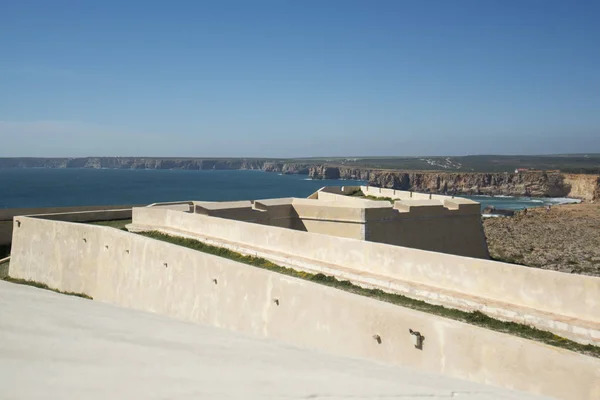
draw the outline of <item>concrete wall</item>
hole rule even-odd
[[[479,203],[466,199],[455,197],[424,194],[390,189],[362,186],[348,186],[344,187],[324,187],[313,196],[326,202],[354,207],[364,207],[365,217],[364,240],[471,257],[488,259],[489,255],[482,223]],[[388,201],[374,201],[347,195],[360,189],[366,195],[396,199],[393,208]],[[378,207],[368,206],[376,203]]]
[[[515,305],[558,315],[591,321],[600,322],[600,278],[543,270],[493,261],[457,256],[377,243],[264,226],[231,220],[217,219],[200,215],[148,208],[133,208],[133,224],[151,229],[169,228],[179,232],[187,232],[201,236],[221,239],[231,243],[237,243],[259,250],[278,253],[375,275],[425,285],[481,298]]]
[[[282,227],[297,230],[360,239],[364,239],[364,210],[354,207],[340,206],[336,203],[314,201],[305,199],[288,198],[286,199],[274,199],[238,202],[195,202],[195,212],[198,214],[277,227]]]
[[[111,228],[23,217],[21,227],[15,228],[10,276],[38,281],[58,289],[86,293],[100,301],[171,316],[179,319],[286,341],[303,347],[316,348],[341,355],[366,358],[470,380],[565,399],[598,399],[600,395],[600,360],[526,340],[411,310],[267,271]],[[242,225],[253,228],[247,231],[238,230],[234,235],[262,232],[267,227],[166,210],[136,209],[145,211],[157,221],[167,217],[171,223],[186,221],[210,222],[227,230]],[[361,244],[383,248],[390,246],[279,229],[277,233],[316,237],[357,246]],[[423,350],[414,348],[408,329],[419,330],[425,337]],[[346,252],[355,258],[363,249],[349,249],[343,246],[331,252]],[[312,249],[313,253],[331,251],[326,242]],[[276,235],[270,234],[265,239],[274,243]],[[460,274],[461,265],[452,267]],[[380,336],[380,344],[373,336]]]
[[[90,206],[68,207],[35,208],[22,208],[0,209],[0,246],[6,245],[10,245],[12,239],[13,221],[13,217],[23,215],[33,215],[59,213],[62,214],[74,212],[121,209],[131,209],[135,205],[127,205],[123,206]],[[131,212],[129,215],[122,219],[131,219]]]
[[[446,253],[479,258],[489,258],[485,237],[480,217],[479,204],[469,200],[439,196],[443,200],[408,200],[396,201],[394,208],[389,201],[376,201],[347,196],[347,194],[360,189],[357,185],[348,187],[324,187],[309,199],[290,198],[234,202],[194,202],[194,212],[203,215],[249,222],[341,237],[359,239]],[[385,190],[381,189],[384,196],[393,195]]]
[[[382,243],[450,254],[465,255],[476,258],[489,259],[489,255],[480,215],[448,218],[441,217],[393,219],[368,220],[366,226],[366,233],[365,240]]]

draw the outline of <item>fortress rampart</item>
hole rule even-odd
[[[598,317],[600,313],[600,278],[560,273],[493,261],[464,257],[385,244],[244,222],[166,209],[148,207],[133,209],[133,223],[128,229],[136,231],[160,231],[168,234],[193,238],[245,254],[260,256],[291,268],[330,275],[366,286],[403,294],[432,303],[470,311],[478,310],[498,318],[533,325],[585,343],[600,343],[600,327]]]
[[[112,228],[33,217],[17,217],[13,235],[13,248],[10,272],[12,277],[38,281],[61,290],[86,293],[98,301],[166,315],[179,319],[276,339],[341,355],[365,358],[513,389],[565,399],[597,399],[600,392],[600,360],[509,335],[480,328],[337,290]],[[563,274],[358,240],[284,229],[161,208],[134,208],[134,223],[168,226],[186,233],[196,228],[203,234],[221,233],[231,240],[269,246],[273,249],[302,251],[314,258],[335,260],[350,267],[364,266],[381,268],[415,278],[427,276],[442,286],[464,280],[464,290],[494,291],[525,300],[530,297],[553,307],[581,315],[598,315],[597,292],[600,279]],[[426,337],[422,349],[416,349],[408,329],[417,330]]]
[[[363,240],[478,258],[489,258],[481,221],[480,204],[470,200],[438,195],[428,195],[384,189],[363,187],[363,192],[381,197],[390,197],[400,199],[392,205],[388,200],[378,201],[346,196],[362,187],[350,187],[325,187],[306,199],[290,198],[231,202],[194,202],[190,208],[185,208],[185,204],[177,205],[178,209],[199,214],[302,231]]]

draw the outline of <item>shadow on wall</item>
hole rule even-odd
[[[0,245],[0,259],[10,256],[11,249],[11,245]]]
[[[305,224],[295,208],[291,207],[291,219],[290,228],[294,230],[299,231],[308,232],[308,230]]]

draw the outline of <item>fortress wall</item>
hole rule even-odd
[[[489,258],[486,239],[482,227],[479,204],[460,198],[451,199],[445,196],[437,196],[443,199],[407,200],[396,200],[393,209],[389,202],[385,201],[376,202],[324,191],[320,191],[318,195],[320,200],[357,207],[364,207],[365,232],[364,239],[370,241],[464,256],[487,259]],[[401,192],[388,189],[381,189],[385,197],[395,196],[392,192]],[[379,208],[366,206],[374,203],[388,206]],[[335,189],[331,192],[343,192]],[[348,237],[359,238],[354,236],[344,236]]]
[[[148,208],[134,208],[133,213],[133,224],[154,229],[168,228],[215,238],[273,252],[277,252],[364,272],[417,283],[517,305],[556,314],[594,321],[600,321],[600,278],[531,268],[511,264],[426,251],[372,242],[270,227],[230,220],[216,219],[200,215]]]
[[[70,222],[93,222],[102,221],[123,220],[132,219],[132,208],[127,209],[104,210],[94,211],[66,212],[62,213],[40,214],[35,215],[36,218]],[[16,217],[15,220],[19,218],[20,217]]]
[[[390,198],[396,200],[408,200],[412,201],[419,200],[433,200],[437,201],[445,207],[444,211],[449,217],[458,214],[481,214],[480,204],[474,201],[465,198],[431,194],[420,193],[367,186],[350,186],[348,187],[325,187],[316,193],[316,197],[320,200],[341,203],[346,203],[350,206],[359,206],[363,204],[372,204],[373,200],[356,197],[350,197],[348,194],[360,189],[364,194],[369,196]]]
[[[362,186],[360,187],[364,194],[379,197],[388,197],[397,200],[435,200],[439,201],[447,207],[451,208],[458,207],[462,213],[477,214],[481,214],[480,204],[474,201],[465,198],[442,195],[413,192],[367,186]]]
[[[358,208],[350,207],[341,207],[312,200],[302,199],[275,199],[271,200],[259,200],[254,203],[255,208],[252,208],[252,204],[235,204],[231,203],[232,207],[227,208],[227,203],[207,204],[196,203],[196,213],[216,217],[305,231],[359,239],[364,239],[364,211]]]
[[[383,219],[370,215],[377,210],[366,209],[366,217],[365,240],[375,242],[408,247],[412,248],[484,259],[489,259],[487,244],[479,215],[460,215],[452,217],[423,217],[400,214],[401,218],[391,217],[394,219]]]
[[[365,225],[361,222],[344,222],[323,220],[303,219],[298,219],[294,221],[294,229],[301,231],[335,236],[339,237],[356,239],[360,240],[364,240]]]
[[[398,190],[371,186],[360,186],[360,188],[364,194],[368,196],[383,197],[388,197],[393,199],[404,200],[425,200],[430,199],[439,200],[443,200],[451,197],[452,196],[447,196],[407,191]]]
[[[129,215],[126,215],[124,219],[130,219],[132,205],[125,205],[121,206],[88,206],[66,207],[27,208],[20,208],[0,209],[0,247],[10,245],[12,240],[13,222],[13,217],[24,215],[35,215],[57,213],[63,214],[81,211],[93,211],[119,209],[129,209]]]
[[[374,209],[370,208],[365,209],[366,215],[365,240],[376,242],[478,258],[488,259],[489,255],[481,221],[479,204],[470,200],[437,195],[432,195],[430,200],[428,194],[423,194],[397,190],[362,186],[361,190],[366,194],[396,199],[393,209],[389,208]],[[319,199],[323,198],[333,202],[337,199],[350,199],[351,203],[361,199],[349,197],[343,194],[356,190],[352,189],[327,192],[319,192]]]
[[[261,210],[256,210],[252,208],[252,204],[250,204],[246,207],[218,208],[214,209],[204,208],[200,206],[196,205],[195,209],[195,213],[210,216],[229,219],[233,219],[243,221],[250,221],[259,223],[262,221],[267,221],[269,218],[268,212]],[[289,218],[289,211],[288,216]]]
[[[98,301],[161,314],[188,321],[284,341],[303,347],[314,348],[340,355],[370,359],[502,387],[566,399],[597,399],[600,395],[600,360],[527,340],[423,313],[323,286],[111,228],[23,217],[21,226],[15,229],[10,275],[16,278],[35,280],[61,290],[87,293]],[[158,221],[168,215],[173,223],[175,214],[206,222],[211,218],[166,210],[136,209],[149,211],[147,220]],[[426,337],[422,351],[414,347],[409,329],[417,330]],[[230,229],[239,224],[264,229],[264,226],[224,220]],[[356,244],[365,242],[335,238],[338,243]],[[328,238],[281,229],[298,235]],[[323,242],[315,251],[328,251]]]

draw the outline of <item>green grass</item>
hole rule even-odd
[[[92,297],[82,293],[71,292],[67,292],[52,288],[43,283],[39,282],[21,279],[9,277],[6,277],[1,280],[8,282],[16,284],[31,286],[38,288],[47,290],[55,292],[60,294],[72,296],[79,297],[87,299],[92,300]]]
[[[347,196],[352,197],[365,197],[365,196],[361,189],[357,189],[347,194]]]
[[[363,197],[370,200],[379,201],[387,201],[393,204],[396,200],[389,197],[378,197],[369,195]]]
[[[132,223],[132,219],[128,219],[126,220],[112,220],[106,221],[86,222],[86,224],[88,224],[97,225],[111,227],[116,229],[125,230],[125,226]]]
[[[341,281],[333,277],[322,274],[313,274],[283,267],[263,258],[243,255],[239,253],[223,248],[206,244],[196,240],[166,235],[158,232],[140,233],[147,237],[167,242],[268,270],[317,283],[401,306],[478,326],[496,331],[510,334],[524,338],[538,341],[543,343],[600,358],[600,347],[592,345],[584,345],[537,328],[518,323],[501,321],[490,317],[478,311],[468,312],[431,304],[398,294],[388,293],[378,289],[366,289],[347,281]]]
[[[394,204],[396,200],[389,197],[378,197],[369,195],[365,195],[362,191],[362,190],[358,189],[346,195],[348,196],[353,197],[365,198],[366,199],[378,201],[387,201],[391,203],[392,204]]]

